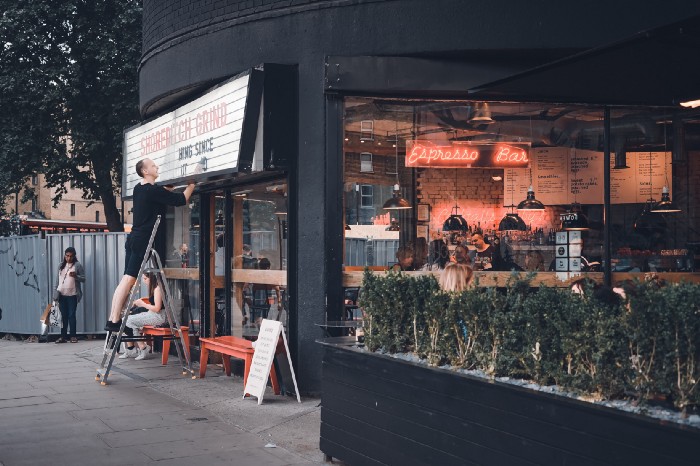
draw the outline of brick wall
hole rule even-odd
[[[55,208],[51,199],[56,190],[44,187],[45,179],[44,175],[38,175],[37,180],[37,184],[32,186],[37,196],[37,209],[45,215],[47,219],[58,220],[64,220],[85,221],[92,222],[96,221],[96,212],[99,212],[99,222],[106,222],[102,203],[98,201],[89,206],[89,201],[82,198],[82,192],[80,191],[68,188],[68,192],[64,194],[60,203]],[[15,211],[15,196],[9,196],[4,207],[6,212],[10,213]],[[23,214],[28,213],[32,210],[32,206],[31,202],[20,203],[18,213]],[[131,223],[131,201],[125,202],[125,223]],[[71,204],[75,204],[75,216],[71,216]],[[120,208],[121,204],[117,197],[117,207]],[[22,198],[23,192],[18,197]]]
[[[503,207],[503,181],[493,181],[492,176],[503,176],[503,170],[495,169],[437,169],[418,169],[417,178],[417,197],[419,203],[431,204],[430,230],[435,231],[441,229],[444,221],[449,217],[456,203],[459,208],[459,213],[466,219],[469,225],[480,226],[484,229],[497,229],[500,221],[510,209]],[[545,212],[518,212],[524,221],[534,229],[542,227],[546,230],[552,228],[559,212],[564,210],[558,207],[546,207]],[[515,199],[513,203],[518,204],[522,199]]]

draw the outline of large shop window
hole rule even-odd
[[[199,252],[201,207],[198,196],[192,196],[189,204],[183,207],[169,207],[165,218],[166,234],[166,253],[165,260],[166,274],[174,309],[178,314],[182,325],[189,325],[191,335],[200,335],[200,304],[199,281],[200,261]]]
[[[262,319],[270,319],[282,322],[286,332],[288,325],[287,267],[288,256],[287,241],[287,184],[285,178],[270,182],[253,185],[232,194],[233,210],[232,226],[234,231],[231,282],[232,304],[232,334],[247,337],[257,337]]]
[[[604,112],[600,107],[542,104],[455,101],[420,101],[349,98],[345,99],[344,153],[345,270],[370,266],[376,269],[436,270],[441,243],[446,244],[450,261],[468,260],[476,270],[584,273],[603,271],[604,174],[609,168],[611,175],[611,268],[614,273],[693,272],[700,254],[700,231],[697,215],[700,192],[695,181],[700,173],[699,119],[675,111],[644,108],[617,108],[611,111],[611,167],[604,167]],[[407,202],[408,209],[384,209],[393,195]],[[363,154],[372,153],[373,172],[367,171]],[[488,247],[490,258],[479,253]]]

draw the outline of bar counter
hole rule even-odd
[[[604,277],[603,272],[535,272],[532,282],[534,286],[544,285],[552,287],[565,287],[582,278],[588,278],[598,283],[603,283]],[[644,280],[646,275],[651,274],[668,282],[679,282],[684,281],[696,283],[700,283],[700,273],[693,272],[612,272],[612,282],[617,283],[633,279]],[[497,272],[475,271],[474,276],[478,286],[487,287],[505,285],[514,272]],[[343,271],[343,287],[358,287],[362,285],[363,271],[353,271]],[[413,272],[402,272],[409,276],[416,276],[432,274],[439,278],[440,271],[415,271]],[[529,272],[516,272],[523,279]],[[385,274],[388,272],[378,271],[372,271],[376,274]]]

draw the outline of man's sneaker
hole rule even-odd
[[[148,345],[146,345],[144,349],[140,349],[138,350],[138,354],[135,358],[135,360],[143,360],[148,358],[148,354],[152,348]]]
[[[108,321],[104,328],[105,331],[111,332],[120,331],[122,322],[121,319],[116,323],[114,323],[110,321]]]
[[[124,352],[120,354],[118,358],[121,359],[126,359],[130,357],[135,358],[137,357],[139,353],[137,348],[135,346],[131,348],[124,346]]]

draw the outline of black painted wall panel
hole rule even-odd
[[[293,180],[289,220],[296,243],[290,245],[290,287],[295,330],[291,337],[300,387],[304,393],[319,392],[321,351],[313,342],[323,334],[314,324],[324,320],[327,304],[334,305],[338,290],[339,264],[336,251],[342,249],[341,215],[336,207],[342,183],[337,165],[327,160],[341,156],[329,138],[329,107],[323,93],[326,55],[365,55],[420,56],[531,67],[590,47],[605,44],[643,30],[700,13],[700,2],[669,1],[597,0],[576,3],[547,0],[486,2],[467,0],[143,0],[143,53],[139,70],[141,116],[150,117],[177,107],[212,85],[263,62],[298,65],[298,84],[290,92],[298,92],[298,160],[289,170]]]
[[[384,459],[393,448],[412,452],[413,464],[431,464],[425,459],[445,454],[480,464],[614,465],[695,464],[697,443],[700,439],[700,430],[670,424],[578,401],[470,377],[352,350],[327,347],[323,365],[323,382],[321,446],[328,445],[324,452],[334,455],[336,443],[363,456]],[[353,436],[352,443],[342,442],[347,435]]]

